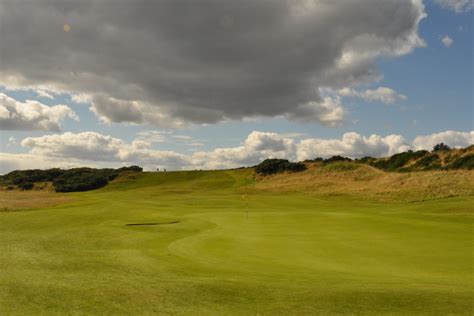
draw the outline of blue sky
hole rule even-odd
[[[47,135],[61,135],[67,132],[78,134],[89,131],[121,140],[125,144],[130,144],[135,140],[142,139],[148,142],[147,151],[170,151],[177,155],[189,155],[197,151],[210,152],[217,148],[232,148],[240,146],[253,131],[272,133],[281,142],[288,138],[297,145],[301,140],[308,139],[340,140],[345,133],[354,132],[365,138],[373,134],[383,137],[394,134],[404,137],[406,146],[411,146],[415,137],[453,131],[463,133],[464,143],[455,138],[453,145],[467,145],[472,139],[473,121],[473,10],[466,8],[462,13],[433,1],[424,1],[427,17],[422,19],[416,32],[426,45],[418,45],[409,52],[396,56],[379,55],[372,62],[380,75],[379,79],[362,79],[348,87],[358,92],[385,87],[406,97],[390,102],[374,101],[363,97],[338,95],[337,88],[333,87],[333,101],[338,99],[345,113],[343,119],[338,117],[336,122],[324,122],[320,116],[306,121],[304,116],[292,119],[295,115],[262,110],[255,115],[236,114],[230,109],[222,110],[231,113],[229,118],[209,119],[209,122],[199,122],[200,118],[181,116],[176,118],[186,122],[187,126],[180,128],[170,127],[165,124],[145,120],[139,121],[116,119],[114,109],[96,107],[95,112],[91,110],[91,102],[79,103],[72,100],[72,89],[62,89],[59,83],[51,89],[58,92],[51,98],[38,96],[38,86],[50,81],[29,78],[27,72],[20,67],[11,69],[28,79],[14,87],[6,81],[7,72],[0,73],[4,78],[0,91],[21,105],[27,100],[35,100],[46,106],[65,105],[76,114],[79,120],[64,116],[58,121],[59,129],[49,128],[1,128],[1,153],[9,154],[8,159],[19,153],[48,157],[52,161],[58,159],[82,162],[61,152],[55,153],[34,141],[38,149],[21,143],[26,138],[36,138]],[[138,157],[129,161],[117,159],[104,162],[86,158],[87,164],[122,164],[130,162],[142,162]],[[163,136],[159,143],[142,136],[147,130]],[[167,166],[159,158],[156,163],[148,161],[151,165]],[[251,113],[256,105],[249,104],[245,113]],[[186,165],[172,164],[171,168],[182,168]],[[5,170],[17,165],[9,161]],[[86,85],[81,83],[71,87],[79,89]],[[299,158],[296,154],[286,154],[288,158]],[[158,107],[150,111],[158,113],[162,110]],[[70,36],[76,27],[72,22]],[[451,138],[438,136],[448,142]],[[280,154],[270,151],[270,156]],[[224,21],[238,20],[232,17]],[[274,113],[267,116],[258,113]],[[340,107],[335,104],[331,111]]]

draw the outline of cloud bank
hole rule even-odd
[[[6,172],[20,168],[38,168],[86,165],[91,166],[116,166],[124,164],[137,164],[143,166],[148,170],[154,170],[158,168],[166,168],[170,170],[193,169],[215,169],[230,168],[254,165],[267,158],[281,158],[300,161],[320,157],[326,158],[335,155],[341,155],[354,158],[369,156],[381,157],[391,155],[411,149],[416,150],[424,149],[431,150],[435,144],[443,142],[452,147],[464,147],[474,144],[474,131],[469,132],[449,131],[416,137],[411,144],[402,135],[388,135],[384,137],[375,134],[367,137],[354,132],[345,133],[340,139],[330,139],[308,138],[297,141],[291,137],[278,133],[253,131],[247,137],[240,146],[235,147],[219,148],[209,151],[200,151],[189,154],[184,154],[172,151],[159,150],[152,148],[152,140],[158,140],[157,145],[162,138],[143,138],[143,134],[148,137],[154,133],[140,133],[134,141],[128,143],[120,139],[94,132],[70,133],[47,135],[39,137],[29,137],[22,140],[21,145],[29,149],[29,153],[19,154],[0,153],[0,172]]]
[[[193,123],[211,123],[225,120],[264,116],[269,117],[282,116],[290,119],[317,122],[331,126],[343,122],[345,110],[339,98],[323,98],[318,91],[322,88],[339,89],[373,81],[381,77],[376,66],[376,58],[402,56],[425,44],[418,34],[419,21],[425,16],[422,0],[391,0],[329,1],[307,0],[282,1],[224,0],[184,1],[43,0],[30,1],[0,0],[0,14],[2,41],[2,62],[0,66],[0,85],[21,87],[50,87],[51,91],[73,93],[78,100],[90,102],[93,111],[104,121],[146,123],[175,127]],[[50,91],[40,89],[43,97],[52,96]]]

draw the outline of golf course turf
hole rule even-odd
[[[473,315],[473,225],[474,197],[467,195],[421,201],[379,200],[355,195],[331,194],[321,195],[289,191],[284,193],[257,188],[251,169],[220,171],[200,171],[134,174],[114,182],[101,190],[67,194],[68,200],[65,204],[15,211],[0,211],[0,315],[74,314],[129,315],[152,314],[220,315]]]

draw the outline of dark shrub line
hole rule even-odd
[[[290,162],[285,159],[266,159],[261,163],[256,166],[255,171],[259,174],[267,175],[272,174],[279,173],[287,171],[292,172],[296,172],[303,171],[307,168],[304,163],[296,163]]]
[[[122,173],[125,172],[142,172],[142,168],[138,166],[131,166],[115,169],[107,168],[103,169],[87,168],[59,169],[58,168],[43,170],[38,169],[30,170],[19,170],[13,171],[1,177],[0,181],[7,185],[15,185],[20,189],[25,190],[29,190],[33,188],[35,182],[52,182],[56,192],[69,192],[84,191],[96,189],[103,187]]]

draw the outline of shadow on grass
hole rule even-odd
[[[160,222],[143,223],[130,223],[124,225],[126,226],[149,226],[160,225],[175,224],[181,222],[179,221],[173,221],[171,222],[166,222],[158,223]]]

